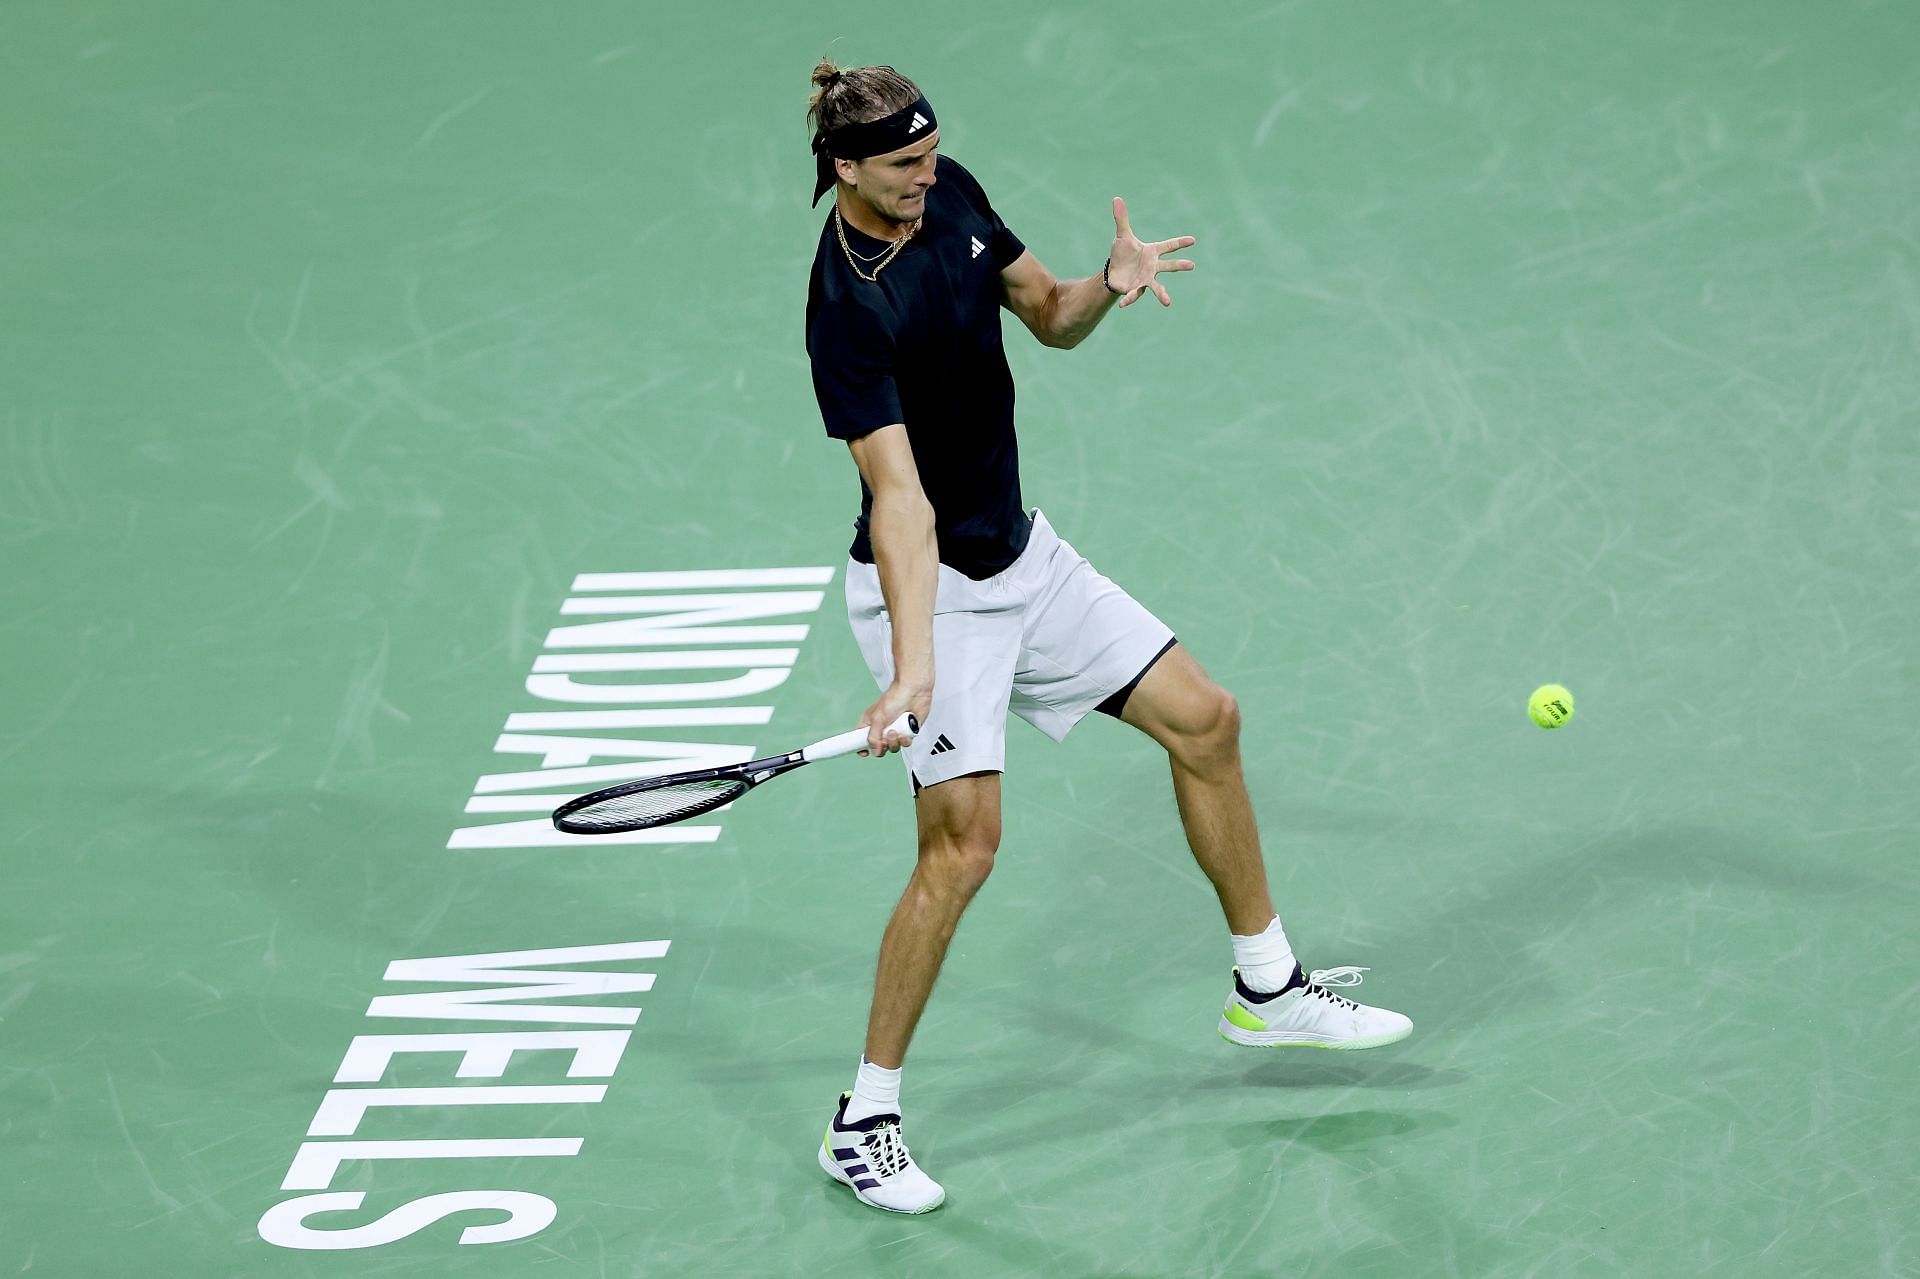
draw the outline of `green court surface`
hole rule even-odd
[[[1133,4],[802,5],[26,3],[0,11],[0,527],[7,885],[0,906],[0,1274],[42,1276],[1860,1276],[1916,1273],[1920,744],[1920,11],[1911,4]],[[1096,717],[1061,745],[1011,725],[1000,865],[963,925],[906,1070],[907,1138],[950,1199],[930,1217],[885,1217],[820,1175],[814,1145],[857,1060],[878,935],[913,860],[913,816],[899,760],[824,763],[659,844],[536,843],[542,808],[603,773],[727,747],[767,754],[850,726],[875,694],[844,620],[843,565],[859,487],[846,449],[822,434],[801,337],[807,271],[825,208],[808,209],[807,75],[828,45],[843,62],[897,64],[939,108],[945,145],[1056,274],[1098,272],[1120,193],[1143,237],[1198,236],[1170,309],[1130,306],[1072,354],[1042,349],[1008,316],[1028,504],[1164,620],[1243,707],[1245,763],[1284,920],[1309,966],[1368,965],[1361,997],[1410,1014],[1414,1037],[1371,1054],[1260,1055],[1215,1035],[1231,955],[1216,904],[1185,848],[1162,752],[1127,726]],[[758,665],[579,674],[580,653],[687,654],[781,650]],[[633,639],[689,593],[759,601],[700,637]],[[1524,699],[1549,680],[1580,698],[1565,730],[1534,729]],[[684,700],[560,688],[711,681]],[[588,578],[810,568],[773,579]],[[603,622],[622,638],[574,648],[549,632]],[[562,951],[397,968],[397,960]]]

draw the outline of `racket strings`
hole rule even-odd
[[[739,777],[682,782],[614,796],[566,814],[562,828],[574,833],[589,833],[643,829],[682,820],[727,804],[751,787]]]

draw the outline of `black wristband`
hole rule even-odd
[[[1103,268],[1102,277],[1103,285],[1109,293],[1118,296],[1124,296],[1125,291],[1114,289],[1110,282],[1109,275],[1111,263],[1110,256]]]

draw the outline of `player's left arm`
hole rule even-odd
[[[1117,229],[1105,282],[1099,272],[1082,279],[1061,282],[1028,250],[1002,270],[1003,302],[1044,345],[1069,350],[1084,340],[1115,305],[1126,307],[1150,289],[1164,306],[1171,306],[1171,298],[1156,277],[1159,272],[1193,270],[1192,260],[1169,260],[1163,255],[1195,244],[1194,236],[1182,236],[1159,242],[1140,242],[1131,229],[1124,200],[1116,196],[1112,204]]]

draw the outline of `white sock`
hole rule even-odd
[[[1271,993],[1281,990],[1292,976],[1296,963],[1294,955],[1277,915],[1262,933],[1250,936],[1232,935],[1232,945],[1241,980],[1256,993]]]
[[[870,1063],[862,1056],[851,1098],[847,1104],[844,1121],[849,1124],[858,1122],[877,1114],[900,1114],[899,1099],[901,1068],[887,1069]]]

